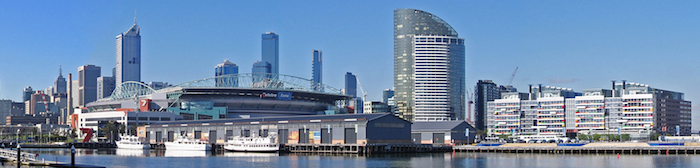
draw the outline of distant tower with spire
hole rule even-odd
[[[127,31],[116,36],[116,65],[115,82],[115,86],[119,86],[124,82],[130,81],[141,82],[141,44],[140,27],[137,23],[136,13],[135,13],[133,26]]]
[[[65,86],[67,85],[66,80],[62,75],[62,68],[63,67],[59,66],[59,75],[56,79],[54,83],[54,84],[53,88],[55,89],[54,92],[55,94],[59,94],[61,93],[66,94],[67,87]]]

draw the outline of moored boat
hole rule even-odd
[[[209,143],[205,141],[196,140],[192,140],[187,138],[180,138],[182,139],[178,139],[173,142],[164,142],[164,143],[166,150],[188,150],[203,151],[207,151],[211,150],[212,145]]]
[[[138,137],[130,135],[128,136],[120,136],[120,140],[118,141],[116,141],[117,148],[122,149],[150,149],[150,145],[148,142],[144,142],[140,141],[139,137]]]
[[[224,149],[231,151],[254,152],[274,152],[279,151],[279,145],[275,141],[276,137],[272,136],[262,137],[245,137],[237,136],[228,140],[224,146]]]

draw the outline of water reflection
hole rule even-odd
[[[205,157],[212,152],[208,151],[199,151],[181,150],[165,150],[164,156],[167,157]]]
[[[242,152],[226,152],[222,155],[226,157],[244,158],[249,161],[252,162],[269,162],[274,160],[280,155],[276,153],[260,153]]]
[[[141,157],[148,156],[149,154],[149,150],[137,149],[115,149],[115,155],[120,156],[124,156]]]
[[[235,152],[213,153],[205,151],[157,150],[86,149],[79,149],[76,158],[77,163],[97,165],[111,167],[150,167],[158,163],[162,167],[338,167],[339,164],[343,167],[414,167],[418,168],[431,167],[562,167],[693,167],[700,164],[700,155],[620,155],[620,159],[615,155],[561,154],[516,154],[494,153],[445,153],[377,154],[364,156],[336,154],[292,154]],[[70,152],[65,149],[28,149],[23,151],[40,154],[40,158],[51,161],[70,162]]]

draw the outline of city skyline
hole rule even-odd
[[[280,73],[310,78],[311,67],[308,62],[308,50],[320,49],[330,56],[323,59],[326,67],[324,84],[341,89],[345,72],[353,72],[360,80],[375,83],[364,85],[369,100],[381,100],[381,91],[393,87],[392,13],[394,9],[412,8],[429,12],[438,16],[455,28],[466,42],[466,88],[470,91],[479,79],[493,80],[497,85],[505,84],[515,68],[520,67],[512,83],[516,88],[525,89],[528,84],[540,84],[573,88],[577,91],[593,88],[609,88],[608,81],[626,79],[685,93],[688,100],[700,99],[700,92],[692,88],[699,80],[678,75],[666,75],[677,73],[699,73],[691,64],[700,60],[696,57],[699,32],[694,29],[700,22],[683,18],[697,14],[698,2],[641,2],[637,3],[615,2],[514,2],[510,3],[459,1],[439,3],[408,1],[404,2],[373,2],[372,6],[363,2],[341,2],[346,4],[323,2],[308,6],[287,2],[279,2],[267,7],[262,1],[238,5],[231,2],[212,3],[177,2],[169,4],[143,2],[135,3],[99,2],[50,2],[38,5],[27,2],[1,2],[0,18],[12,26],[2,26],[0,45],[0,98],[21,100],[21,90],[28,86],[40,90],[50,87],[56,77],[55,66],[62,65],[67,72],[77,76],[76,68],[87,63],[109,69],[114,67],[114,35],[124,31],[132,24],[133,10],[139,10],[139,24],[148,35],[142,39],[142,81],[163,81],[175,84],[211,76],[211,66],[227,59],[239,65],[241,69],[251,69],[253,63],[260,59],[260,34],[271,31],[285,37],[280,42]],[[245,16],[263,8],[273,8],[270,12]],[[342,35],[342,40],[328,38]],[[102,76],[110,76],[106,70]],[[24,73],[21,68],[31,69]],[[355,30],[359,24],[362,30]]]

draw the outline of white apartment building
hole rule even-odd
[[[548,87],[541,90],[537,89],[528,93],[503,93],[501,99],[497,99],[488,103],[488,115],[487,119],[489,134],[494,135],[520,134],[525,135],[564,135],[568,132],[588,134],[627,134],[638,137],[645,137],[652,129],[658,133],[669,135],[690,135],[691,102],[683,100],[683,93],[651,88],[647,85],[634,83],[613,84],[614,90],[600,89],[592,89],[584,90],[582,94],[575,93],[569,89]]]
[[[457,57],[463,56],[463,39],[451,36],[421,35],[416,35],[414,38],[414,50],[415,66],[414,71],[415,79],[414,86],[415,90],[414,95],[415,108],[414,109],[416,121],[447,121],[453,119],[457,116],[463,116],[464,85],[464,66],[463,62],[464,58],[456,58]],[[457,63],[461,60],[462,64]]]

